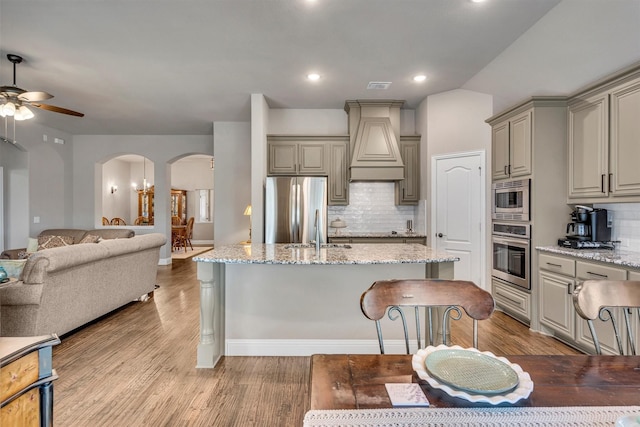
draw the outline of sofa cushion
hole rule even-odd
[[[36,238],[30,238],[32,237],[28,238],[28,243],[26,248],[26,252],[32,253],[37,251],[38,247],[38,239]]]
[[[79,244],[92,243],[98,243],[101,239],[101,237],[96,235],[90,234],[85,234],[85,236],[78,242]]]
[[[74,243],[74,239],[72,236],[60,235],[47,235],[43,236],[38,236],[38,250],[50,249],[59,247],[72,245]]]
[[[0,260],[0,267],[3,267],[7,273],[8,276],[11,277],[21,279],[23,269],[28,259],[8,260]]]
[[[71,236],[74,244],[79,242],[86,233],[86,230],[84,229],[64,228],[66,229],[46,229],[39,233],[38,237],[45,236]],[[96,234],[95,232],[90,234]]]
[[[95,235],[100,237],[103,239],[111,239],[130,238],[135,236],[135,231],[130,229],[123,228],[111,229],[97,229],[89,230],[85,233],[88,234]]]

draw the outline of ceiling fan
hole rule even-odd
[[[13,54],[7,54],[8,60],[13,63],[13,86],[0,86],[0,117],[13,116],[15,120],[24,120],[32,118],[34,116],[27,106],[31,106],[42,109],[83,118],[84,114],[71,110],[47,104],[40,103],[41,101],[53,98],[53,95],[42,91],[27,91],[16,86],[16,65],[24,61],[21,56]]]

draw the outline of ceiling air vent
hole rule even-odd
[[[384,90],[389,89],[390,86],[392,82],[369,82],[367,86],[367,89],[371,89]]]

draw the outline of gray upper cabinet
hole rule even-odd
[[[640,77],[612,92],[610,102],[611,115],[610,132],[610,180],[609,187],[613,196],[640,195],[640,167],[638,167],[638,159],[640,159]]]
[[[582,197],[607,197],[605,184],[608,168],[608,94],[600,94],[590,98],[578,100],[570,103],[568,111],[568,125],[569,133],[568,142],[569,174],[568,178],[569,186],[569,198]]]
[[[570,203],[586,203],[632,201],[640,201],[640,171],[637,160],[640,156],[640,69],[613,79],[606,84],[572,98],[569,103],[568,120],[569,131],[568,138],[568,198]]]
[[[348,196],[349,184],[349,146],[348,139],[344,141],[338,141],[329,143],[329,167],[328,184],[329,188],[328,193],[328,205],[348,205],[349,200]]]
[[[302,137],[278,136],[268,137],[268,166],[267,170],[269,175],[318,175],[322,176],[328,174],[328,157],[326,141],[320,141],[313,139],[309,139]]]
[[[296,135],[267,135],[268,152],[267,165],[267,172],[268,176],[279,175],[293,175],[328,176],[328,205],[348,205],[349,171],[349,135],[318,136]]]
[[[532,111],[530,110],[521,113],[500,123],[495,124],[492,128],[492,176],[493,180],[498,180],[526,176],[532,174],[532,157],[531,152],[532,148],[531,144],[532,138]]]
[[[420,136],[400,136],[399,148],[404,165],[404,179],[396,182],[395,189],[396,193],[395,197],[397,205],[417,205],[420,198]]]

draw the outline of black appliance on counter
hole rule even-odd
[[[592,249],[596,248],[609,249],[613,249],[613,244],[611,241],[611,225],[608,219],[608,214],[606,209],[596,209],[584,206],[577,205],[571,215],[572,222],[567,225],[567,233],[566,238],[557,240],[559,246],[577,249],[587,248]]]

